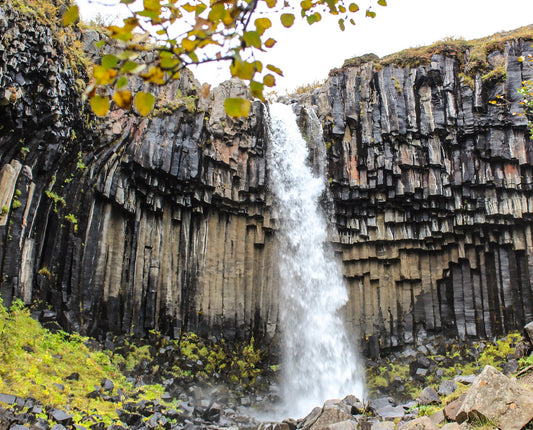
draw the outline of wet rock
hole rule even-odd
[[[442,396],[447,396],[451,394],[456,391],[458,386],[457,383],[453,380],[445,380],[439,385],[438,394]]]
[[[80,377],[79,373],[75,372],[65,378],[66,380],[75,381],[79,381],[79,377]]]
[[[491,366],[486,366],[482,372],[476,379],[467,393],[456,418],[457,422],[461,423],[469,419],[483,418],[497,423],[501,430],[520,430],[533,419],[533,391],[527,390]]]
[[[425,387],[421,392],[419,398],[419,404],[422,405],[437,404],[441,402],[440,398],[437,392],[431,387]]]

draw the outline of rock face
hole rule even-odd
[[[466,67],[458,59],[435,54],[428,65],[408,68],[391,65],[377,67],[370,63],[333,72],[324,86],[307,102],[316,104],[325,129],[332,193],[335,203],[334,219],[338,233],[333,239],[342,258],[350,296],[347,314],[353,329],[366,336],[377,336],[382,347],[399,345],[432,332],[444,332],[464,339],[469,336],[490,336],[511,329],[518,329],[533,316],[531,273],[533,268],[531,219],[532,215],[533,148],[526,129],[524,117],[512,114],[522,112],[516,88],[531,77],[532,69],[521,65],[517,57],[531,53],[531,41],[514,40],[489,55],[488,60],[505,66],[506,80],[492,81],[477,75],[472,89],[461,76]],[[490,104],[498,95],[507,100],[505,104]]]
[[[29,303],[36,299],[51,304],[63,326],[89,333],[132,331],[140,335],[153,328],[177,336],[182,329],[234,338],[252,334],[273,336],[277,319],[277,284],[272,255],[272,228],[265,195],[265,124],[262,104],[256,103],[248,120],[234,120],[222,114],[225,97],[246,95],[241,83],[232,80],[213,91],[209,100],[202,99],[194,88],[200,85],[187,73],[171,87],[155,90],[159,99],[153,115],[146,120],[117,110],[102,124],[82,106],[80,91],[75,91],[77,79],[83,81],[64,60],[69,48],[59,43],[50,28],[9,8],[0,8],[0,80],[4,98],[0,106],[1,134],[0,202],[3,209],[0,218],[2,277],[1,294],[8,305],[15,296]],[[85,44],[99,39],[95,32],[87,32],[83,40]]]
[[[222,108],[224,97],[247,94],[237,81],[226,82],[204,100],[196,90],[200,86],[188,73],[172,86],[155,90],[158,99],[156,111],[146,119],[114,109],[104,124],[92,116],[80,99],[85,75],[66,59],[75,44],[88,48],[98,37],[97,33],[73,34],[71,44],[62,43],[51,28],[8,7],[0,8],[0,228],[1,295],[8,305],[14,297],[49,302],[64,327],[95,335],[106,331],[143,333],[154,328],[174,336],[185,330],[234,338],[249,336],[270,339],[276,334],[278,318],[278,277],[276,265],[276,221],[271,216],[271,200],[265,183],[268,173],[265,107],[255,102],[248,120],[227,118]],[[307,103],[315,106],[324,126],[335,230],[331,237],[341,258],[351,300],[345,311],[353,333],[368,339],[375,348],[404,344],[431,332],[484,337],[519,327],[533,318],[531,213],[533,180],[533,153],[524,119],[510,113],[521,110],[515,89],[532,74],[516,58],[531,52],[530,41],[512,41],[490,57],[506,67],[507,80],[491,82],[476,78],[473,90],[461,80],[459,60],[436,54],[429,65],[407,68],[366,64],[337,71]],[[501,93],[510,103],[500,106],[487,103]]]

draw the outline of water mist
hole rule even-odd
[[[289,105],[275,104],[270,107],[271,120],[270,129],[270,185],[280,221],[279,225],[281,290],[280,305],[283,339],[282,387],[286,412],[294,417],[303,417],[316,406],[321,406],[326,399],[341,398],[351,393],[362,399],[363,385],[354,347],[350,342],[342,319],[339,313],[348,299],[340,268],[327,241],[327,223],[319,201],[326,189],[324,176],[314,174],[308,162],[308,148],[297,124],[296,116]],[[315,114],[311,111],[308,120],[319,124]],[[321,133],[318,140],[322,141],[321,127],[313,127]]]

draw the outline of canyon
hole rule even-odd
[[[87,79],[76,53],[98,56],[99,32],[86,28],[60,37],[49,25],[16,9],[0,6],[0,257],[2,275],[0,293],[6,305],[16,297],[51,307],[40,315],[52,314],[65,329],[102,337],[106,332],[143,335],[152,330],[176,337],[185,331],[232,340],[253,337],[266,344],[279,342],[279,221],[269,185],[268,106],[255,100],[248,119],[227,117],[223,106],[224,98],[249,95],[239,80],[226,81],[204,98],[192,74],[185,73],[170,86],[151,89],[158,96],[155,110],[146,118],[115,108],[105,120],[94,117],[81,95]],[[488,338],[520,328],[533,319],[533,234],[533,148],[517,90],[533,71],[518,59],[533,53],[531,37],[510,37],[485,49],[483,72],[474,70],[474,48],[460,50],[438,49],[416,62],[354,61],[332,72],[322,87],[286,98],[297,110],[300,126],[309,143],[312,164],[325,174],[328,191],[323,201],[330,223],[330,241],[341,265],[349,299],[344,311],[350,336],[362,343],[365,354],[376,357],[382,349],[405,345],[436,335],[465,338]],[[324,147],[314,138],[308,112],[314,111],[323,126]]]

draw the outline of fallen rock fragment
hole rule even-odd
[[[533,419],[533,391],[527,390],[515,381],[509,378],[491,366],[486,366],[482,372],[476,379],[467,393],[459,410],[456,417],[457,422],[462,423],[467,420],[484,419],[495,422],[501,430],[520,430]]]

